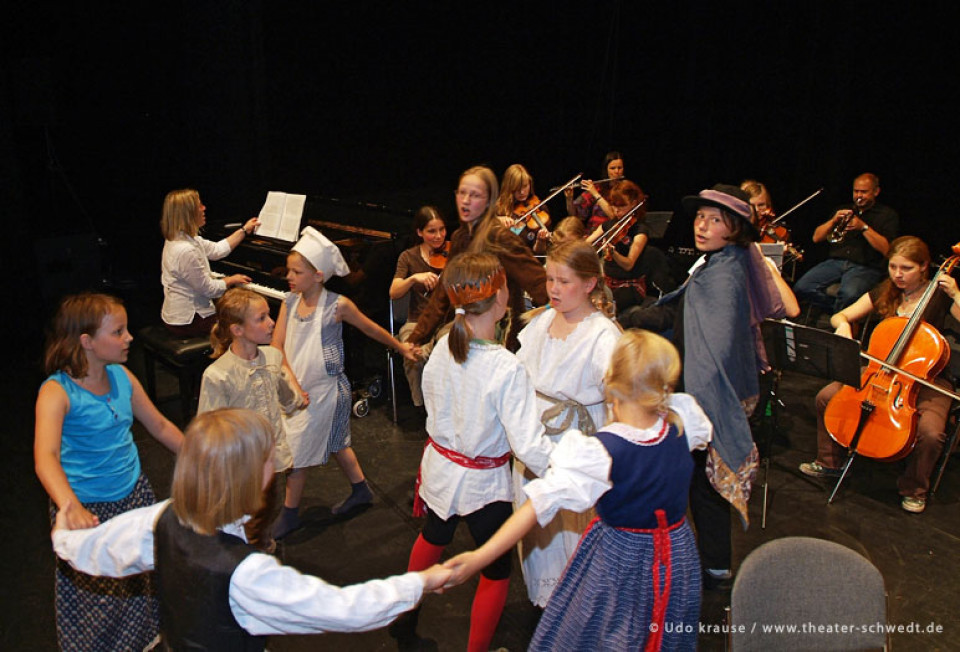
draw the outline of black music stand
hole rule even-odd
[[[761,326],[766,351],[775,375],[767,401],[771,408],[765,446],[766,450],[764,467],[762,529],[766,519],[769,463],[773,437],[778,425],[778,408],[784,405],[776,395],[782,371],[791,371],[859,387],[861,378],[860,363],[860,343],[855,340],[810,327],[803,326],[784,320],[766,319]],[[841,477],[841,482],[852,459],[851,455]]]

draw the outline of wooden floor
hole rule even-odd
[[[921,632],[892,634],[893,647],[907,650],[959,649],[960,618],[956,607],[960,602],[960,572],[958,501],[960,497],[960,459],[948,470],[939,492],[920,516],[901,510],[895,484],[900,465],[857,459],[852,475],[832,505],[827,505],[827,485],[799,474],[797,464],[814,458],[813,396],[822,381],[803,376],[785,375],[780,389],[785,405],[770,457],[766,527],[761,527],[763,488],[761,475],[751,501],[751,525],[745,532],[735,522],[733,541],[736,568],[755,547],[775,538],[798,535],[834,540],[859,552],[876,565],[884,575],[888,596],[888,622]],[[340,585],[402,572],[421,523],[410,516],[410,497],[425,434],[413,409],[402,408],[400,425],[393,425],[388,404],[375,402],[369,416],[352,420],[353,444],[377,499],[372,507],[349,518],[334,518],[328,509],[348,491],[347,482],[335,464],[311,470],[303,502],[307,526],[287,539],[278,553],[286,563]],[[4,374],[5,419],[2,472],[4,549],[0,595],[0,650],[52,650],[56,645],[53,605],[53,559],[48,536],[47,499],[34,475],[32,465],[32,405],[41,376],[30,364],[26,370]],[[419,631],[441,650],[465,649],[474,581],[445,594],[426,596]],[[515,572],[506,608],[492,645],[513,650],[525,649],[540,614],[528,603],[520,577]],[[390,650],[396,647],[384,629],[367,633],[273,638],[269,647],[274,650]],[[159,496],[167,496],[173,459],[138,428],[136,433],[144,468]],[[705,592],[701,620],[706,628],[721,628],[729,593]],[[700,635],[700,650],[723,650],[724,638],[719,632]],[[459,532],[449,554],[471,548],[467,533]],[[177,421],[179,403],[173,395],[159,406]],[[797,588],[816,586],[818,577],[796,577]],[[136,353],[129,364],[136,374],[143,371]],[[163,378],[162,392],[174,392],[171,378]],[[926,632],[939,625],[941,634]]]

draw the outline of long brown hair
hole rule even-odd
[[[83,293],[65,297],[62,301],[53,320],[45,348],[44,369],[48,375],[61,370],[65,371],[74,378],[82,378],[87,374],[88,362],[80,341],[81,335],[86,334],[93,337],[99,328],[105,316],[123,308],[123,302],[118,298],[110,295],[98,293]]]
[[[891,243],[887,256],[888,261],[895,256],[901,256],[924,268],[923,273],[924,280],[928,279],[930,274],[930,263],[931,259],[928,246],[919,238],[915,236],[901,236]],[[889,275],[881,284],[880,294],[875,306],[876,311],[884,318],[894,316],[901,301],[903,293],[890,279]]]
[[[499,196],[496,203],[496,211],[497,215],[511,216],[515,205],[514,194],[520,190],[524,184],[529,184],[529,193],[528,198],[535,196],[533,179],[529,172],[521,164],[513,164],[507,168],[504,174],[501,185]]]
[[[485,253],[464,253],[456,256],[448,262],[441,277],[441,282],[448,293],[455,288],[478,287],[503,271],[498,259],[494,255]],[[464,314],[455,313],[448,339],[448,346],[456,362],[461,364],[466,361],[469,353],[469,342],[474,337]],[[492,308],[496,300],[496,292],[483,299],[458,305],[452,301],[456,308],[462,308],[465,313],[477,315],[485,313]],[[510,327],[505,327],[504,332],[508,331]]]

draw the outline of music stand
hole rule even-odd
[[[765,444],[766,451],[764,467],[762,529],[766,520],[769,463],[773,436],[778,424],[778,407],[783,405],[777,395],[780,376],[783,371],[791,371],[859,387],[861,378],[860,361],[860,343],[855,340],[810,327],[803,326],[784,320],[767,319],[760,325],[769,362],[774,370],[775,376],[768,399],[771,406],[771,419]]]

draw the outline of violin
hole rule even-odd
[[[823,420],[829,433],[836,442],[850,450],[844,474],[855,453],[885,461],[895,461],[909,454],[916,442],[917,430],[916,395],[920,385],[929,386],[949,361],[950,349],[945,337],[931,325],[922,320],[922,315],[938,287],[937,281],[942,274],[950,274],[960,259],[960,242],[952,247],[954,254],[942,264],[927,287],[910,318],[895,316],[883,320],[875,328],[866,354],[861,354],[870,362],[862,374],[860,390],[846,385],[828,402]]]
[[[521,232],[524,227],[532,231],[538,230],[541,228],[548,228],[550,221],[550,217],[543,204],[536,196],[531,196],[524,203],[515,205],[512,217],[514,220],[514,227],[515,233],[518,227]]]
[[[437,269],[443,269],[448,261],[451,245],[451,241],[447,240],[440,248],[433,250],[427,260],[428,265]]]

